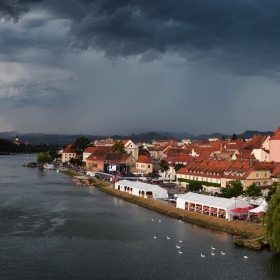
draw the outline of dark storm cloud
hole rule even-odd
[[[39,3],[43,0],[1,0],[0,3],[0,15],[8,18],[12,18],[16,20],[18,19],[21,14],[29,11],[31,7],[32,4],[37,3]]]
[[[208,63],[217,67],[226,67],[238,72],[242,66],[243,74],[260,74],[269,75],[271,71],[278,71],[280,58],[278,50],[280,41],[279,42],[280,1],[256,1],[192,0],[188,1],[180,0],[164,0],[158,1],[154,0],[114,1],[105,0],[95,1],[82,1],[86,6],[86,13],[82,20],[73,24],[71,33],[74,37],[74,46],[83,49],[90,48],[105,51],[107,56],[111,57],[137,55],[142,55],[148,52],[153,51],[158,53],[175,52],[188,59],[195,60],[206,60],[211,57]]]

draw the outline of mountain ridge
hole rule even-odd
[[[224,134],[217,132],[210,134],[202,134],[198,136],[183,132],[150,132],[138,134],[124,135],[126,136],[120,135],[107,136],[84,134],[56,134],[34,133],[18,133],[15,131],[10,132],[0,132],[0,138],[10,140],[14,140],[16,136],[20,136],[19,137],[20,142],[28,142],[33,144],[37,143],[42,144],[49,144],[66,145],[74,142],[79,137],[85,137],[92,141],[97,140],[104,139],[109,137],[115,140],[124,140],[129,139],[136,143],[137,142],[143,142],[150,143],[154,140],[161,140],[174,139],[180,141],[185,138],[193,140],[200,140],[212,138],[217,138],[221,139],[223,137],[226,139],[230,139],[231,135]],[[262,131],[257,131],[245,130],[242,134],[238,134],[237,137],[240,138],[248,139],[252,138],[255,134],[259,134],[265,136],[272,135],[275,133],[271,131],[260,132]]]

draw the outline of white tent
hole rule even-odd
[[[255,213],[266,212],[268,204],[265,199],[264,199],[261,205],[251,210],[248,211],[251,213]]]
[[[115,183],[115,189],[121,190],[122,191],[127,192],[136,196],[147,198],[164,198],[168,197],[168,191],[156,185],[149,184],[137,181],[122,180]]]
[[[235,213],[230,211],[236,208],[243,208],[248,207],[248,202],[243,200],[237,199],[231,199],[199,194],[190,192],[177,198],[177,208],[189,210],[202,213],[219,217],[220,216],[225,218],[231,221],[231,218]]]

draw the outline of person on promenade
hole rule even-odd
[[[235,236],[237,236],[237,228],[235,228],[234,233]]]

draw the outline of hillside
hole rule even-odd
[[[92,135],[84,134],[75,134],[71,135],[65,134],[55,134],[33,133],[23,134],[13,131],[11,132],[0,132],[0,138],[4,139],[13,140],[18,134],[20,142],[25,142],[37,144],[51,144],[64,146],[70,143],[74,143],[78,137],[86,137],[91,141],[103,139],[108,138],[109,136]],[[217,138],[221,139],[224,135],[225,138],[231,138],[231,135],[224,134],[217,132],[210,134],[204,134],[197,136],[190,134],[182,132],[146,132],[148,133],[125,135],[114,135],[109,137],[116,140],[131,139],[134,143],[139,142],[151,143],[154,140],[176,139],[176,140],[180,141],[185,138],[188,138],[192,140],[199,140],[213,138]],[[255,134],[266,135],[273,135],[275,132],[269,131],[264,132],[247,130],[241,134],[237,135],[239,139],[240,138],[248,139],[252,138]]]

